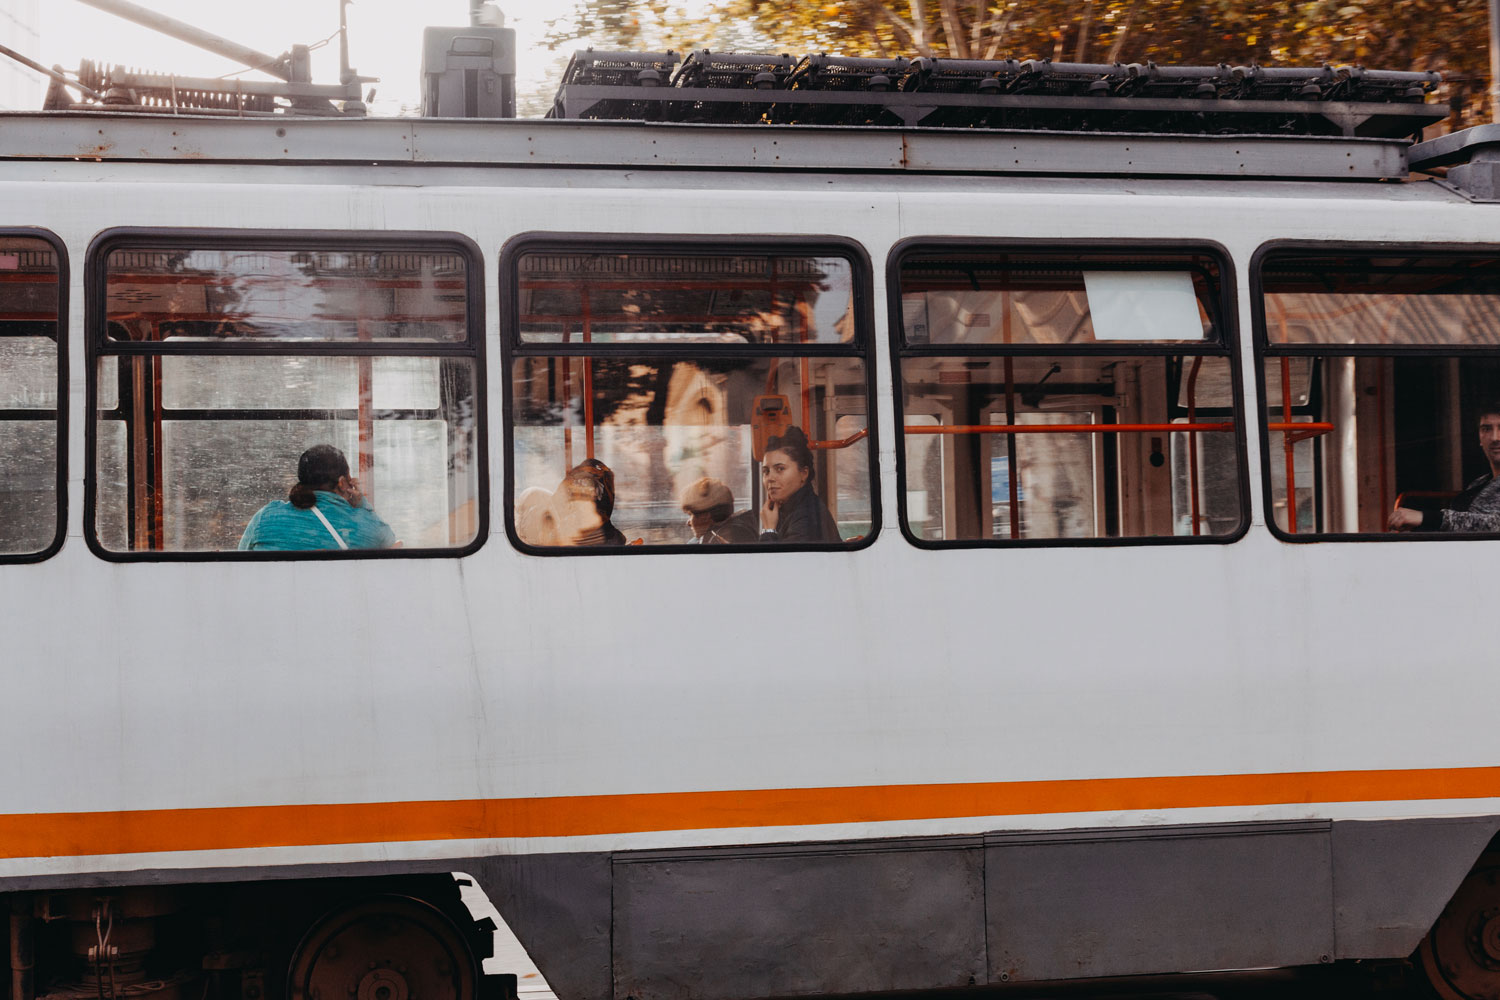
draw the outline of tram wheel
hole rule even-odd
[[[1500,1000],[1500,853],[1486,853],[1464,880],[1418,949],[1418,966],[1428,985],[1444,1000]]]
[[[392,895],[371,897],[337,907],[319,919],[303,937],[289,965],[287,1000],[475,1000],[477,992],[477,964],[458,927],[435,907],[413,898]]]

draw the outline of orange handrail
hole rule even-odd
[[[993,425],[905,425],[905,433],[916,434],[1024,433],[1067,433],[1168,432],[1229,432],[1235,429],[1234,421],[1207,423],[1098,424]],[[1329,422],[1271,422],[1266,425],[1268,430],[1274,432],[1295,431],[1300,437],[1311,437],[1331,432],[1335,426]],[[822,441],[812,446],[832,447]]]
[[[1236,428],[1233,422],[1211,423],[1060,424],[942,425],[908,425],[903,429],[910,434],[1038,433],[1096,433],[1175,432],[1230,432]]]
[[[1403,506],[1403,502],[1407,497],[1444,500],[1451,499],[1459,495],[1459,491],[1431,490],[1406,490],[1397,494],[1392,509],[1398,509]]]
[[[846,448],[867,437],[869,432],[867,427],[841,440],[822,440],[809,442],[809,448],[816,450],[830,450]]]

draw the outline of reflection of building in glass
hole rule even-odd
[[[40,60],[40,0],[0,0],[0,43],[32,59]],[[44,85],[40,75],[10,59],[0,59],[0,110],[36,110],[41,107]]]

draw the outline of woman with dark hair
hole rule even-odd
[[[348,464],[341,450],[327,444],[309,447],[299,459],[296,483],[291,488],[287,499],[268,503],[250,519],[237,548],[242,550],[279,551],[386,548],[397,544],[392,529],[371,510],[355,479],[350,476]]]
[[[842,540],[832,515],[812,487],[813,457],[804,431],[791,425],[781,437],[772,437],[767,445],[762,462],[762,481],[765,497],[760,513],[762,542],[781,543],[828,543]]]

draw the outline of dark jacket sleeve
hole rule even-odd
[[[820,498],[810,489],[804,488],[795,495],[792,501],[783,506],[779,517],[777,530],[763,532],[760,539],[764,542],[799,543],[837,542],[841,540],[835,522]]]
[[[1441,510],[1440,530],[1452,532],[1500,532],[1500,479],[1490,479],[1468,502],[1466,510]],[[1428,529],[1427,519],[1424,514],[1423,528]]]

